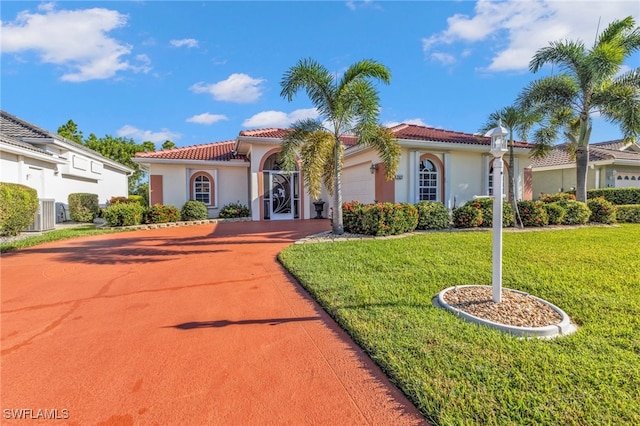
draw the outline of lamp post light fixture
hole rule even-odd
[[[500,122],[498,126],[488,131],[484,137],[491,137],[491,146],[490,153],[494,156],[493,167],[493,228],[492,263],[492,301],[496,303],[501,303],[502,283],[502,234],[503,198],[503,157],[508,150],[506,137],[508,133]]]

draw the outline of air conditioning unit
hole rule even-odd
[[[55,199],[39,199],[39,207],[37,211],[34,216],[34,222],[25,230],[28,232],[34,232],[51,230],[55,228]]]

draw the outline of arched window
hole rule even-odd
[[[190,189],[191,190],[190,199],[203,202],[206,206],[215,206],[215,183],[211,175],[205,172],[198,172],[192,175]]]
[[[438,179],[439,181],[438,171],[434,163],[430,159],[425,159],[420,162],[419,169],[419,183],[418,188],[419,194],[419,201],[438,201]]]

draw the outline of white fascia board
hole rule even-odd
[[[248,152],[248,148],[244,150],[241,146],[242,144],[255,145],[282,145],[282,139],[278,138],[251,137],[241,136],[243,137],[238,137],[236,144],[235,150],[240,153],[246,154]]]
[[[45,162],[56,164],[66,164],[68,160],[61,158],[39,153],[31,150],[22,148],[14,145],[6,144],[0,144],[0,150],[14,154],[21,155],[25,157],[36,159]]]
[[[199,160],[162,159],[154,158],[133,158],[132,160],[137,163],[145,165],[154,164],[173,164],[178,165],[201,166],[235,167],[243,167],[247,168],[250,167],[250,163],[242,160],[221,161]]]
[[[403,148],[424,149],[429,149],[439,151],[460,151],[483,152],[490,153],[490,145],[471,144],[459,143],[443,142],[431,141],[413,140],[399,139],[399,143]],[[514,154],[530,154],[530,148],[514,147]]]
[[[640,167],[640,160],[620,159],[616,159],[611,161],[612,164],[617,165],[633,166]]]

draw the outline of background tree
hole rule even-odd
[[[530,62],[529,67],[532,72],[537,72],[546,64],[558,65],[562,71],[560,74],[536,80],[523,90],[519,98],[520,105],[527,110],[532,107],[541,108],[550,116],[566,118],[562,120],[551,118],[547,120],[546,136],[553,135],[563,126],[566,138],[575,149],[577,181],[576,196],[578,200],[585,202],[586,198],[589,151],[589,143],[592,126],[592,114],[597,113],[609,121],[619,125],[625,139],[634,139],[640,135],[640,68],[636,68],[620,75],[621,68],[627,58],[640,48],[640,29],[636,27],[634,19],[630,16],[622,20],[613,21],[597,38],[592,49],[587,49],[582,41],[573,41],[567,40],[551,42],[549,46],[539,49]],[[539,145],[550,145],[549,139],[536,141]]]
[[[65,138],[75,142],[79,144],[83,144],[83,134],[78,128],[77,124],[70,118],[67,123],[59,127],[56,133]]]
[[[176,147],[175,143],[170,140],[165,140],[167,141],[163,142],[162,147],[163,150],[170,149],[172,149]]]
[[[527,141],[529,133],[533,125],[541,119],[540,114],[520,108],[516,106],[508,106],[490,114],[487,121],[480,131],[483,135],[491,129],[501,125],[505,127],[509,133],[508,137],[509,157],[508,161],[509,165],[508,196],[515,216],[514,225],[521,228],[523,227],[522,221],[519,214],[515,192],[515,178],[516,174],[514,149],[515,135],[522,141]]]
[[[322,181],[333,198],[333,233],[343,234],[341,175],[342,171],[344,148],[340,138],[345,135],[355,136],[358,144],[373,147],[379,154],[386,167],[386,179],[394,178],[397,169],[400,155],[400,147],[392,132],[379,124],[378,119],[380,108],[378,94],[371,80],[377,80],[389,84],[391,76],[389,71],[384,65],[372,60],[362,60],[350,66],[340,79],[324,67],[312,59],[303,59],[285,73],[281,82],[281,95],[290,101],[299,90],[304,89],[320,115],[318,120],[306,119],[294,123],[284,139],[280,155],[285,169],[294,171],[297,158],[301,158],[307,192],[314,198],[318,198]]]
[[[128,189],[130,194],[136,194],[140,195],[145,189],[143,180],[146,172],[141,168],[140,164],[133,162],[133,158],[137,152],[148,152],[155,151],[155,143],[148,141],[138,144],[132,139],[121,137],[114,137],[110,135],[106,135],[102,138],[98,138],[95,134],[91,133],[87,139],[82,139],[83,133],[79,130],[77,125],[73,120],[69,120],[65,125],[58,127],[58,134],[68,139],[83,145],[99,153],[105,157],[117,162],[134,170],[133,174],[128,179]]]

